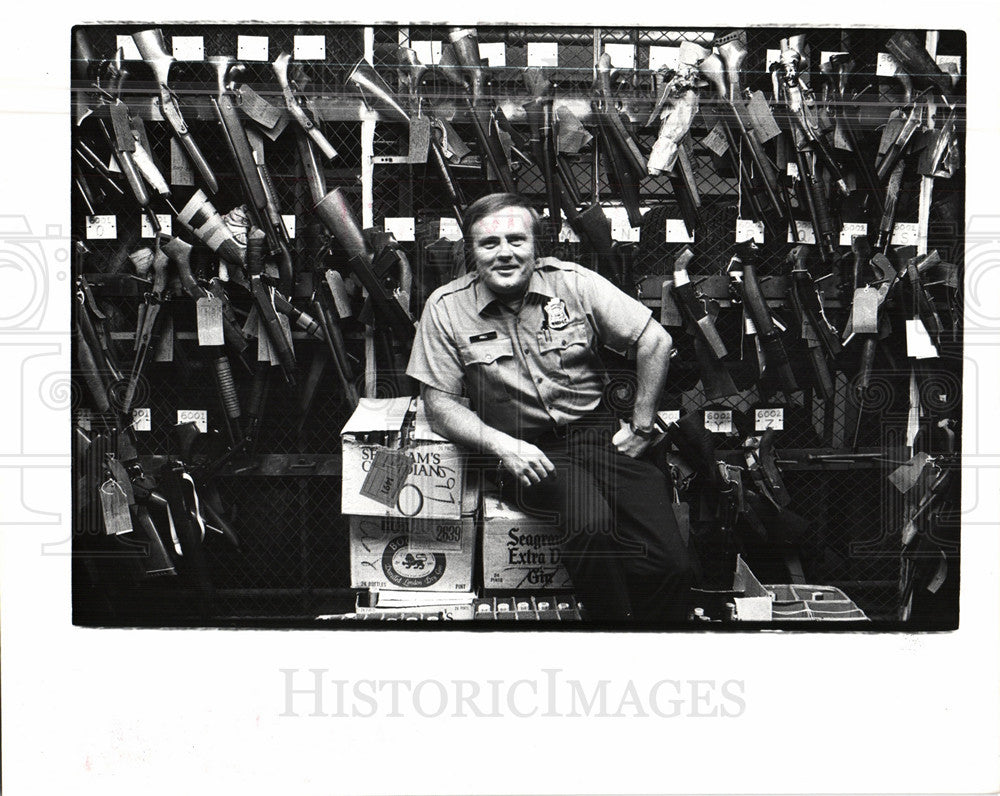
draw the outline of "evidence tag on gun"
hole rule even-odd
[[[198,341],[200,346],[219,346],[224,345],[223,321],[223,311],[222,302],[212,294],[197,298],[197,319]]]
[[[409,456],[403,452],[381,449],[376,452],[369,471],[360,489],[360,494],[390,507],[395,506],[401,491],[412,466],[412,462]]]

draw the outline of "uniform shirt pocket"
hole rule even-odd
[[[507,380],[513,377],[514,354],[512,340],[508,338],[499,338],[492,340],[472,343],[460,349],[460,355],[466,371],[467,386],[470,398],[475,406],[487,406],[493,402],[507,402],[511,400],[510,392],[507,387]]]
[[[581,375],[593,367],[592,359],[593,355],[591,334],[584,321],[580,320],[570,324],[562,329],[551,329],[542,331],[538,335],[539,350],[543,360],[551,367],[559,369],[552,374],[564,381],[571,381],[575,375]]]

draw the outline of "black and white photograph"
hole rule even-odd
[[[1000,790],[997,668],[1000,561],[996,423],[1000,218],[993,205],[1000,123],[989,40],[1000,18],[969,3],[881,10],[850,2],[850,11],[722,6],[640,14],[637,9],[340,9],[341,22],[304,10],[163,9],[59,12],[50,31],[32,19],[8,51],[31,70],[1,79],[3,111],[19,131],[4,158],[9,182],[0,223],[0,354],[12,379],[0,454],[3,715],[0,783],[14,793],[218,791],[313,793],[980,793]]]

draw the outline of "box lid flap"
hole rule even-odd
[[[407,412],[413,399],[408,396],[383,399],[361,398],[355,411],[341,430],[341,434],[364,433],[375,431],[397,431],[401,430]]]

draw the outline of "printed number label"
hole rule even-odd
[[[140,216],[141,234],[141,238],[155,238],[156,234],[147,215],[143,214]],[[165,235],[172,235],[172,219],[170,215],[164,214],[157,214],[156,217],[161,229],[161,233]]]
[[[293,56],[296,61],[307,60],[325,60],[326,56],[325,39],[325,35],[294,35]]]
[[[665,234],[667,243],[694,243],[694,237],[688,233],[687,228],[682,219],[674,219],[668,218],[666,221]]]
[[[86,238],[98,240],[115,240],[117,236],[116,215],[96,215],[94,216],[88,216],[86,222]]]
[[[506,44],[502,42],[479,44],[480,57],[487,60],[490,67],[494,68],[506,66]]]
[[[253,36],[239,35],[237,42],[237,60],[244,61],[267,61],[269,46],[268,37],[264,36]]]
[[[462,238],[462,232],[456,218],[444,217],[440,219],[439,228],[439,237],[454,241]]]
[[[915,223],[897,223],[894,228],[892,238],[892,245],[901,247],[917,245],[919,226]]]
[[[795,224],[799,242],[805,244],[815,244],[816,240],[814,230],[811,222],[796,220]],[[789,244],[795,241],[789,228],[788,239]]]
[[[640,231],[638,227],[632,227],[629,222],[627,212],[624,207],[607,207],[606,213],[611,223],[611,231],[613,239],[621,242],[638,242],[640,238]]]
[[[204,41],[202,36],[172,36],[172,53],[175,59],[186,61],[200,61],[204,59]]]
[[[396,241],[401,242],[415,241],[415,223],[413,217],[386,217],[384,220],[384,230],[388,233],[392,234]]]
[[[674,70],[678,67],[680,47],[656,46],[654,45],[649,47],[649,69],[655,71],[662,69],[669,69]]]
[[[134,431],[139,432],[147,432],[151,431],[151,408],[134,408],[132,412],[133,420],[132,426]]]
[[[667,424],[679,422],[680,416],[680,410],[662,410],[657,413],[662,421]]]
[[[764,244],[764,223],[747,219],[737,219],[736,224],[736,241],[737,243],[752,239],[759,244]]]
[[[558,43],[529,42],[527,46],[527,60],[528,66],[547,67],[554,67],[558,66]]]
[[[436,541],[458,543],[461,541],[461,526],[443,526],[436,529]]]
[[[879,52],[877,56],[876,73],[878,76],[889,77],[894,76],[899,70],[898,63],[889,53]]]
[[[706,410],[704,414],[704,426],[708,431],[723,433],[730,433],[732,430],[732,410]]]
[[[783,430],[783,408],[757,408],[755,411],[755,430],[760,431],[770,429]]]
[[[193,422],[201,433],[207,433],[207,410],[177,410],[177,425]]]
[[[867,234],[867,224],[860,222],[845,222],[842,227],[840,234],[840,245],[851,246],[853,242],[853,238],[859,236],[863,236]]]

